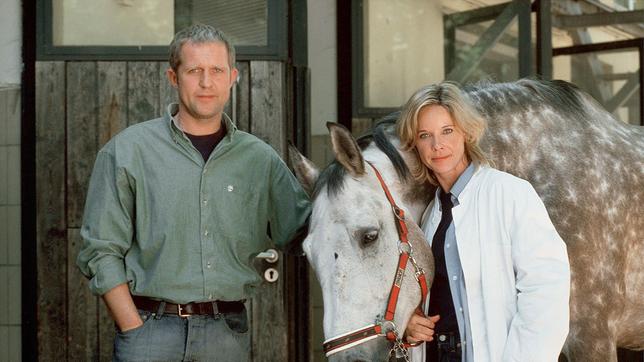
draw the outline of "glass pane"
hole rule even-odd
[[[87,0],[52,0],[53,46],[168,46],[175,32],[175,16],[179,16],[182,24],[202,23],[212,25],[224,31],[237,46],[268,46],[268,0],[247,0],[243,2],[235,0],[196,0],[188,1],[128,0],[92,0],[90,7]]]
[[[53,0],[52,4],[53,46],[136,46],[140,45],[151,46],[164,46],[169,44],[174,34],[174,1],[142,0],[94,0],[90,2],[83,0]]]
[[[444,78],[443,59],[443,30],[442,11],[438,2],[422,0],[370,0],[364,2],[363,10],[364,38],[363,48],[364,54],[363,64],[364,88],[364,102],[366,107],[400,107],[416,89],[426,84],[439,81]]]
[[[268,29],[267,21],[268,17],[268,0],[247,0],[243,1],[233,0],[221,0],[217,1],[207,0],[192,0],[192,23],[198,23],[209,24],[225,32],[236,46],[264,46],[268,45],[267,39]]]
[[[495,44],[485,54],[478,65],[474,69],[467,79],[462,83],[476,82],[482,80],[486,80],[500,82],[512,81],[519,78],[518,28],[516,19]],[[456,45],[455,43],[456,54],[455,65],[465,60],[465,54],[476,44],[480,37],[495,21],[484,22],[461,26],[456,29]]]
[[[640,125],[639,53],[637,49],[624,49],[617,51],[610,51],[554,57],[553,62],[554,78],[570,81],[591,95],[620,121]]]

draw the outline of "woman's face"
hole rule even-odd
[[[455,124],[448,110],[442,106],[438,105],[430,105],[422,108],[418,115],[418,131],[416,137],[416,148],[421,160],[425,166],[432,170],[444,190],[449,191],[451,187],[468,165],[468,161],[465,152],[465,138],[463,133]]]

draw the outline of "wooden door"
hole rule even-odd
[[[165,78],[166,62],[41,61],[36,63],[36,174],[37,234],[38,356],[42,361],[111,361],[114,326],[102,302],[89,292],[87,281],[76,268],[75,260],[82,242],[79,233],[88,183],[97,151],[113,136],[128,125],[158,117],[164,112],[168,103],[176,99],[176,94]],[[226,110],[240,129],[254,134],[271,145],[284,157],[286,148],[288,96],[284,63],[272,61],[241,61],[237,65],[241,75]],[[266,283],[260,287],[256,298],[250,302],[252,355],[254,361],[288,361],[288,329],[284,298],[284,278],[280,277],[275,283]],[[283,256],[275,266],[283,276]],[[258,268],[267,267],[259,262]]]

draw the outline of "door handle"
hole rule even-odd
[[[278,261],[279,257],[279,253],[274,249],[268,249],[263,252],[259,253],[255,258],[258,259],[262,259],[269,263],[275,263]]]

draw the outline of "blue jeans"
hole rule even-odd
[[[232,361],[250,361],[250,335],[248,331],[248,320],[246,311],[239,313],[230,313],[218,319],[212,316],[192,316],[185,318],[174,315],[157,315],[150,312],[139,310],[139,314],[144,322],[142,326],[123,332],[117,331],[114,346],[113,361]]]

